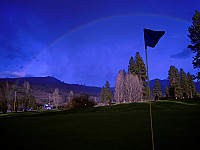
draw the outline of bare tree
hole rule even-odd
[[[56,110],[60,104],[61,106],[62,100],[59,94],[59,89],[57,88],[55,88],[53,95],[53,103],[56,107]]]
[[[0,101],[1,99],[0,103],[1,101],[0,107],[1,105],[1,111],[4,113],[6,113],[8,109],[8,99],[9,95],[8,97],[9,93],[9,86],[7,81],[5,82],[4,82],[0,85],[1,91],[1,96]]]
[[[122,71],[120,70],[118,73],[117,80],[116,78],[115,91],[114,96],[116,101],[119,103],[124,102],[122,101],[126,101],[124,100],[125,94],[125,86],[124,85],[125,79]]]
[[[131,74],[127,74],[126,77],[125,83],[126,89],[126,95],[127,99],[129,102],[133,102],[140,101],[140,100],[142,93],[142,85],[141,80],[140,82],[137,75],[134,75],[130,73]]]
[[[24,110],[26,113],[27,109],[28,104],[29,106],[30,100],[29,92],[30,90],[30,85],[28,81],[25,81],[24,84],[25,95],[24,100]]]
[[[70,102],[71,102],[74,96],[74,94],[72,90],[70,90],[70,92],[68,96],[69,103]]]
[[[14,100],[14,110],[16,113],[18,108],[17,95],[17,91],[15,91]]]
[[[133,77],[135,78],[134,79],[132,84],[133,88],[133,97],[134,101],[137,101],[135,102],[140,101],[141,101],[142,93],[143,92],[142,89],[142,81],[140,81],[137,75]]]

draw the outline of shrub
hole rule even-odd
[[[83,95],[73,97],[72,101],[65,106],[63,106],[65,110],[66,109],[73,109],[80,108],[93,107],[95,104],[94,100],[90,100],[89,97],[89,95],[85,94],[81,94]]]

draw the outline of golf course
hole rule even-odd
[[[142,102],[138,103],[119,104],[108,106],[95,107],[71,110],[47,110],[0,114],[1,142],[1,147],[7,149],[66,149],[70,150],[87,149],[101,150],[108,149],[120,150],[123,149],[148,150],[152,149],[151,132],[149,112],[149,102]],[[186,100],[167,100],[152,102],[153,127],[154,135],[155,150],[190,149],[199,149],[200,145],[199,138],[200,140],[200,99],[190,99]]]

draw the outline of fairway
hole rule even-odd
[[[149,104],[145,102],[146,103],[140,103],[122,104],[110,106],[89,108],[67,111],[44,111],[21,113],[15,114],[11,113],[5,116],[0,113],[0,119],[1,137],[4,137],[1,141],[1,147],[6,147],[6,149],[84,149],[96,149],[100,150],[109,149],[134,149],[138,150],[145,149],[143,150],[152,149],[151,140],[151,135],[149,113]],[[199,138],[200,140],[200,103],[198,99],[196,100],[185,100],[184,102],[176,101],[161,101],[152,103],[155,150],[186,149],[199,149],[200,145]]]

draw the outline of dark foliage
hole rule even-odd
[[[73,109],[80,108],[93,107],[95,104],[94,100],[90,100],[89,97],[89,95],[85,94],[83,94],[79,96],[75,96],[69,104],[65,106],[62,106],[66,109]]]
[[[1,107],[0,105],[1,108],[0,108],[3,113],[6,113],[8,109],[8,95],[9,91],[8,86],[8,82],[6,81],[1,83],[0,84],[0,90],[1,96],[0,97],[0,101],[1,105],[0,103]]]
[[[192,19],[193,21],[191,27],[188,28],[189,33],[188,37],[189,37],[191,41],[191,45],[188,45],[188,49],[189,47],[192,51],[192,52],[196,54],[194,58],[192,63],[194,67],[195,68],[199,70],[200,68],[200,12],[199,12],[196,10],[195,14]],[[200,81],[200,72],[198,71],[199,72],[195,75],[195,79],[199,79],[197,80]]]

